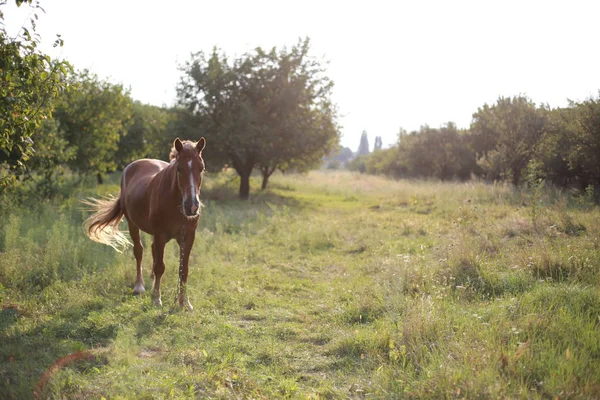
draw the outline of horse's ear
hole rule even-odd
[[[196,147],[197,150],[200,154],[204,148],[206,144],[206,139],[203,137],[197,142]]]
[[[183,145],[180,139],[178,138],[176,138],[173,144],[174,148],[178,151],[176,152],[181,152],[182,148],[183,150]]]

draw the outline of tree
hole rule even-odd
[[[135,101],[132,105],[132,115],[130,123],[127,124],[127,130],[121,132],[116,157],[118,168],[123,168],[133,160],[146,157],[168,160],[168,156],[173,142],[178,135],[172,128],[175,113],[168,109]]]
[[[474,114],[471,129],[473,136],[473,147],[479,159],[479,163],[488,179],[500,179],[509,178],[515,186],[520,182],[522,173],[533,156],[535,147],[542,135],[546,118],[546,108],[538,108],[527,97],[520,96],[509,98],[500,97],[494,106],[485,105]]]
[[[474,155],[468,146],[467,138],[464,132],[460,132],[454,123],[449,122],[437,130],[426,126],[421,127],[420,131],[405,135],[399,136],[398,148],[399,158],[398,170],[403,176],[412,177],[431,177],[446,180],[458,178],[464,180],[469,178],[475,163]]]
[[[267,184],[269,176],[278,168],[283,169],[293,168],[304,169],[320,162],[323,156],[336,146],[339,139],[339,130],[336,122],[337,112],[329,97],[333,84],[325,75],[320,62],[309,56],[309,40],[305,39],[290,48],[278,50],[274,48],[267,52],[259,48],[238,58],[230,63],[225,55],[214,49],[209,59],[202,53],[196,53],[182,69],[184,75],[178,87],[179,103],[195,117],[197,124],[205,130],[204,134],[211,145],[211,151],[206,153],[221,165],[230,163],[240,177],[240,198],[249,198],[249,177],[255,167],[260,167],[263,177],[263,189]]]
[[[258,131],[250,105],[243,93],[244,79],[242,72],[247,70],[248,58],[236,60],[231,66],[226,56],[214,48],[208,59],[202,51],[192,55],[192,59],[181,68],[183,74],[177,89],[178,102],[188,112],[182,116],[180,129],[191,132],[198,129],[210,144],[211,148],[203,155],[208,165],[216,169],[229,163],[240,176],[240,197],[248,198],[250,189],[249,182],[250,175],[257,162],[257,154],[260,144]]]
[[[4,189],[15,183],[17,171],[22,168],[32,155],[35,147],[32,136],[40,127],[43,121],[50,117],[52,109],[52,102],[66,87],[65,79],[71,70],[71,65],[64,61],[52,61],[50,57],[40,52],[37,47],[41,40],[36,31],[36,23],[39,11],[43,11],[38,2],[17,0],[18,7],[25,2],[32,8],[32,17],[16,38],[10,38],[3,23],[4,15],[0,9],[0,188]],[[63,46],[63,41],[58,37],[53,46]],[[0,1],[0,6],[6,5],[6,1]]]
[[[39,176],[37,186],[37,192],[44,198],[52,198],[57,192],[57,186],[64,171],[64,165],[68,163],[75,155],[75,148],[69,145],[62,132],[57,121],[53,119],[44,120],[42,126],[31,136],[35,145],[35,150],[28,164],[29,171],[35,171]]]
[[[366,161],[365,168],[368,173],[373,174],[379,174],[399,178],[403,175],[398,171],[399,157],[398,147],[393,146],[387,149],[382,149],[375,152],[371,153]]]
[[[351,149],[347,147],[339,146],[337,151],[332,154],[324,159],[324,162],[329,169],[336,169],[344,166],[355,156]]]
[[[103,173],[114,170],[117,166],[116,154],[120,139],[125,135],[131,120],[132,102],[127,91],[122,86],[99,79],[96,75],[84,70],[75,75],[69,83],[75,88],[65,93],[58,99],[54,115],[60,124],[60,129],[64,131],[66,140],[76,149],[75,157],[68,163],[70,167],[81,174],[95,174],[99,183],[103,182]]]
[[[568,116],[564,128],[563,135],[569,139],[569,146],[565,147],[566,151],[565,158],[571,171],[574,172],[582,189],[587,188],[588,185],[600,186],[600,92],[598,99],[590,98],[582,102],[570,102],[570,106],[567,112]]]
[[[539,172],[544,178],[560,186],[565,187],[577,181],[582,172],[581,168],[576,164],[569,164],[569,152],[574,147],[575,125],[574,108],[563,108],[555,109],[549,112],[544,131],[536,146],[535,150],[534,159],[540,163],[542,169]]]
[[[361,135],[360,143],[357,152],[357,156],[360,156],[369,154],[369,145],[367,133],[364,129]]]
[[[255,89],[249,98],[259,99],[258,118],[261,124],[267,144],[261,148],[257,165],[262,174],[262,189],[266,188],[269,177],[278,168],[284,170],[292,168],[303,172],[321,163],[322,159],[336,147],[339,140],[339,131],[336,123],[337,111],[330,99],[333,83],[324,74],[324,70],[320,62],[309,56],[309,42],[307,38],[289,50],[285,48],[278,52],[274,47],[268,54],[257,49],[254,64],[261,74],[250,87]],[[265,89],[271,95],[265,98],[263,94]]]

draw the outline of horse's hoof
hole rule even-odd
[[[153,304],[158,307],[162,307],[162,300],[159,298],[153,300]]]
[[[133,294],[137,296],[145,292],[145,289],[143,285],[135,285],[133,289]]]
[[[189,301],[190,300],[184,299],[186,300],[181,299],[177,299],[176,301],[176,305],[181,309],[185,309],[188,311],[193,311],[194,309],[194,308]]]

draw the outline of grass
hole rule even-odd
[[[84,216],[77,199],[92,192],[80,189],[68,198],[35,207],[3,210],[0,250],[0,398],[31,398],[37,386],[40,398],[454,398],[600,398],[600,210],[570,194],[547,188],[535,195],[535,214],[531,210],[531,193],[499,185],[396,181],[344,172],[312,172],[307,175],[273,176],[269,191],[254,191],[250,201],[236,200],[236,180],[226,175],[208,176],[201,196],[205,205],[191,260],[189,291],[195,311],[182,313],[172,308],[176,294],[178,253],[175,243],[167,245],[162,309],[151,306],[149,295],[132,296],[136,265],[130,250],[122,255],[88,240],[80,230]],[[95,189],[95,193],[116,193],[118,186],[114,183]],[[144,264],[149,277],[150,255],[146,250]],[[144,237],[147,250],[151,238]]]

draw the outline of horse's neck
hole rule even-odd
[[[157,174],[154,179],[158,179],[158,183],[155,187],[158,191],[159,198],[165,200],[170,199],[181,200],[181,194],[177,186],[177,179],[175,167],[173,163],[171,163]]]

